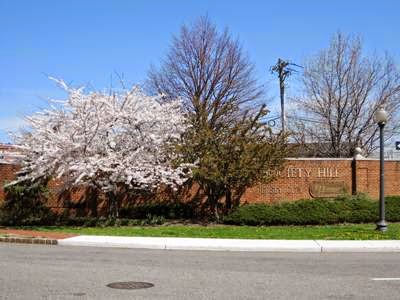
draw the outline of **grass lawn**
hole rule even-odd
[[[161,237],[186,237],[209,238],[228,238],[251,239],[314,239],[347,240],[380,239],[400,239],[400,223],[391,223],[386,233],[377,232],[375,229],[375,224],[351,224],[320,226],[278,226],[262,227],[240,226],[208,225],[210,226],[190,225],[147,226],[117,227],[44,227],[40,226],[26,227],[19,227],[19,229],[25,229],[54,232],[70,233],[84,235],[134,236]]]

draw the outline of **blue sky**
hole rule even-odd
[[[228,27],[234,36],[238,36],[255,65],[260,83],[265,84],[272,101],[279,96],[275,81],[267,69],[280,57],[300,63],[308,56],[327,46],[332,35],[337,31],[362,35],[367,53],[388,51],[400,62],[400,1],[348,0],[323,1],[319,0],[288,1],[180,0],[107,0],[70,0],[58,1],[0,0],[0,141],[10,141],[5,131],[17,128],[21,123],[21,118],[46,104],[44,99],[63,96],[60,90],[47,78],[46,74],[64,79],[75,84],[89,84],[95,88],[101,89],[109,86],[112,74],[123,74],[128,83],[141,83],[146,77],[147,70],[151,64],[157,65],[168,49],[172,34],[178,33],[181,24],[193,22],[198,16],[207,15],[221,29]],[[277,109],[273,101],[270,105],[273,111]]]

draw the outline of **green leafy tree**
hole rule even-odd
[[[149,74],[149,86],[152,92],[166,95],[165,100],[179,98],[183,100],[185,112],[190,123],[190,128],[184,136],[183,142],[179,147],[180,157],[184,162],[193,164],[193,179],[198,182],[207,197],[207,201],[212,212],[219,219],[219,207],[226,211],[239,204],[240,198],[246,189],[259,180],[268,181],[273,179],[266,170],[280,168],[286,153],[285,136],[275,135],[263,121],[268,112],[265,105],[260,100],[263,93],[254,76],[254,68],[243,51],[238,41],[233,39],[227,30],[221,33],[216,28],[207,18],[201,18],[191,26],[183,26],[179,36],[174,37],[172,45],[166,58],[159,69],[153,68]]]

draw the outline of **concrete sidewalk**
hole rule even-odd
[[[243,251],[266,252],[370,252],[400,252],[400,240],[296,240],[260,240],[238,239],[187,238],[135,237],[99,236],[87,236],[83,235],[58,240],[58,245],[69,246],[81,246],[104,247],[155,249],[178,250],[199,250],[222,251]]]

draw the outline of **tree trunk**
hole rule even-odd
[[[110,218],[114,219],[119,217],[119,213],[117,197],[114,192],[108,192],[107,195],[109,206],[109,218]]]
[[[226,210],[229,212],[232,208],[232,193],[230,189],[228,188],[225,193],[225,202]]]
[[[220,220],[218,209],[218,202],[217,198],[214,198],[212,204],[212,211],[217,222],[218,221]]]
[[[92,217],[97,217],[98,199],[99,193],[97,188],[95,187],[89,187],[87,191],[87,195],[88,199],[87,198],[88,204],[88,208],[90,211]]]
[[[231,208],[235,208],[239,206],[240,204],[240,200],[242,196],[245,192],[246,191],[246,187],[242,187],[238,188],[235,192],[235,195],[233,197],[233,207]]]
[[[212,215],[214,216],[217,221],[219,220],[218,207],[218,198],[216,197],[212,188],[207,188],[209,189],[206,189],[207,200],[209,204]]]

